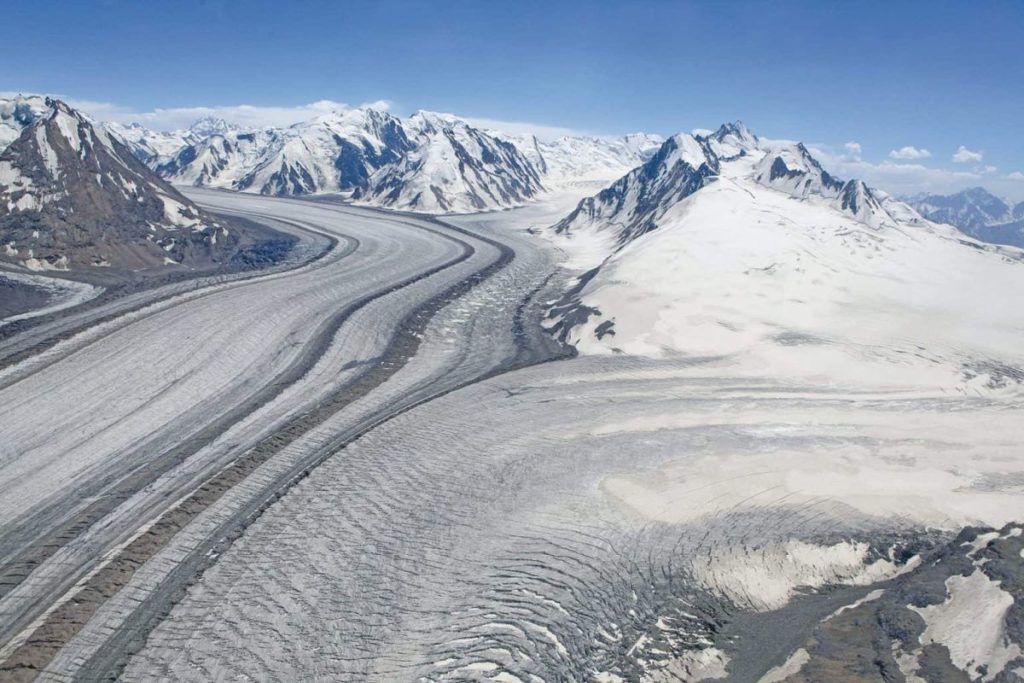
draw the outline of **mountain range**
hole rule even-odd
[[[920,194],[909,197],[906,201],[923,216],[933,221],[954,225],[970,236],[986,242],[1016,246],[1024,248],[1024,202],[1013,205],[980,187],[974,187],[950,195]]]
[[[721,178],[721,163],[758,157],[750,172],[751,181],[797,198],[827,204],[873,229],[931,221],[950,224],[981,241],[1024,247],[1024,203],[1013,206],[978,187],[949,196],[919,195],[900,201],[857,180],[842,181],[829,174],[801,143],[766,145],[738,121],[703,135],[681,134],[667,139],[638,133],[615,138],[567,136],[552,140],[485,129],[453,115],[420,111],[404,119],[370,107],[333,111],[285,128],[245,129],[208,116],[185,130],[158,132],[139,124],[95,123],[65,105],[54,108],[48,99],[31,95],[0,100],[0,146],[3,150],[0,184],[5,242],[1,257],[41,268],[115,264],[130,269],[173,263],[216,263],[235,245],[227,227],[208,217],[171,186],[181,184],[279,196],[337,193],[355,204],[439,214],[511,208],[534,200],[554,189],[608,184],[604,190],[585,200],[555,228],[559,234],[586,232],[588,226],[603,225],[596,233],[621,245],[655,228],[667,208]],[[52,117],[76,122],[57,131],[82,128],[84,137],[65,135],[70,148],[54,142],[59,136],[27,131],[46,130]],[[96,236],[92,232],[112,229],[132,226],[133,237]],[[140,239],[148,244],[125,251],[114,245]]]
[[[610,181],[646,160],[662,142],[658,136],[639,134],[610,138],[568,136],[545,142],[533,136],[515,136],[481,128],[453,115],[420,111],[404,119],[370,107],[331,112],[285,128],[242,129],[216,119],[202,119],[187,130],[167,133],[153,132],[138,124],[109,124],[110,131],[128,142],[136,156],[169,182],[280,196],[338,193],[360,204],[428,213],[464,212],[506,208],[523,204],[567,183]]]

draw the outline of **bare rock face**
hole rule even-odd
[[[0,259],[36,270],[80,270],[107,266],[116,270],[138,270],[163,267],[207,268],[228,260],[238,250],[240,234],[206,214],[135,158],[128,147],[65,103],[47,99],[48,111],[23,128],[19,136],[0,155]]]

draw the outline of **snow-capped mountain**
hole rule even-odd
[[[359,202],[391,208],[432,213],[466,212],[509,207],[524,203],[544,190],[539,172],[512,142],[495,137],[451,115],[419,111],[403,123],[413,147],[400,159],[383,169],[370,180],[366,190],[357,191],[354,197]]]
[[[859,180],[842,181],[829,174],[811,155],[803,144],[797,143],[767,152],[755,169],[755,180],[764,185],[803,199],[813,196],[828,200],[832,206],[848,213],[861,222],[876,228],[884,224],[895,224],[894,219],[883,205],[886,195],[874,191]]]
[[[721,163],[743,159],[752,163],[751,181],[802,200],[814,199],[825,203],[874,228],[896,224],[890,210],[898,211],[908,220],[917,220],[917,216],[908,206],[897,207],[889,196],[871,189],[859,180],[841,181],[825,171],[802,144],[765,145],[740,122],[724,125],[709,135],[678,134],[670,138],[653,157],[596,195],[583,200],[573,212],[555,226],[557,233],[585,231],[593,227],[597,234],[613,235],[618,244],[622,245],[653,229],[662,215],[676,203],[720,178]]]
[[[514,143],[541,174],[546,185],[554,187],[565,183],[599,181],[610,181],[621,176],[648,160],[660,147],[664,141],[660,136],[640,133],[613,138],[606,138],[582,136],[564,136],[552,141],[543,141],[532,135],[507,136],[500,133],[495,134]]]
[[[1006,301],[1006,292],[1024,288],[1024,259],[1018,251],[974,241],[951,227],[928,222],[908,206],[855,180],[844,182],[827,173],[802,145],[776,145],[724,135],[736,146],[728,156],[718,134],[706,136],[674,135],[655,157],[596,196],[587,199],[548,233],[585,273],[552,310],[554,331],[586,354],[621,353],[654,356],[727,356],[741,374],[770,372],[782,382],[798,376],[828,377],[832,383],[881,382],[991,389],[1015,385],[1024,359],[1019,343],[1024,307],[991,304]]]
[[[197,143],[213,135],[224,135],[239,128],[215,117],[203,117],[192,124],[188,129],[165,132],[152,130],[138,123],[122,124],[111,122],[103,124],[109,132],[118,137],[127,144],[137,158],[152,167],[164,162],[185,146]]]
[[[400,120],[387,113],[368,108],[332,112],[288,128],[248,131],[219,129],[185,146],[155,167],[158,173],[172,182],[222,188],[271,195],[302,195],[323,192],[342,192],[366,188],[371,175],[383,167],[396,162],[412,147]]]
[[[624,244],[655,227],[658,219],[666,209],[711,182],[719,173],[719,161],[706,140],[687,134],[679,134],[668,139],[651,159],[641,166],[631,171],[595,196],[584,199],[572,213],[555,226],[556,232],[565,233],[592,230],[613,237],[618,244]]]
[[[10,98],[0,98],[0,151],[19,137],[23,129],[31,124],[36,120],[46,115],[49,109],[46,103],[46,98],[38,95],[20,95]]]
[[[186,131],[155,132],[139,124],[107,124],[108,130],[131,147],[133,154],[170,182],[273,195],[302,195],[339,192],[362,204],[431,213],[444,213],[507,208],[532,200],[548,188],[579,182],[603,182],[616,178],[650,158],[663,142],[657,135],[635,134],[617,138],[565,137],[549,142],[530,136],[511,136],[478,128],[453,115],[420,111],[404,120],[372,108],[336,111],[286,128],[243,130],[214,118],[201,119]]]
[[[527,201],[543,190],[539,173],[514,145],[472,126],[454,116],[419,111],[406,121],[369,107],[329,113],[288,128],[252,131],[220,130],[180,147],[175,153],[154,163],[153,168],[170,182],[273,195],[305,195],[319,193],[344,193],[359,203],[403,210],[440,213],[510,207]]]
[[[222,259],[237,241],[237,235],[215,221],[139,162],[124,144],[62,101],[46,100],[47,112],[28,125],[0,156],[0,258],[33,269],[71,269],[97,265],[133,269],[167,264],[206,265]]]
[[[907,203],[914,207],[920,214],[931,221],[953,225],[969,235],[986,242],[1024,247],[1024,201],[1015,206],[980,187],[975,187],[950,195],[921,194],[908,198]]]

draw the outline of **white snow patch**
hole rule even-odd
[[[835,611],[824,620],[827,621],[838,616],[847,611],[858,608],[862,605],[876,600],[882,596],[886,591],[883,589],[877,589],[870,592],[863,597],[848,605],[844,605]]]
[[[1009,662],[1024,654],[1019,645],[1010,641],[1005,630],[1005,621],[1008,610],[1014,603],[1013,596],[999,587],[1001,582],[992,580],[979,568],[968,576],[952,576],[945,581],[949,598],[943,603],[921,608],[910,604],[909,608],[921,615],[928,626],[920,637],[921,644],[938,643],[947,647],[953,663],[972,677],[990,680],[1000,673]],[[983,677],[978,669],[986,666],[987,671]]]
[[[772,668],[759,679],[758,683],[780,683],[790,677],[800,672],[803,667],[810,659],[809,653],[805,649],[801,648],[793,653],[783,664]]]
[[[35,134],[38,148],[43,157],[43,161],[47,171],[51,177],[55,179],[60,177],[60,165],[55,151],[49,142],[48,137],[48,129],[44,126],[38,126],[35,131]]]
[[[818,588],[830,584],[867,585],[895,576],[902,568],[890,560],[880,558],[868,563],[869,546],[865,543],[842,542],[827,546],[792,540],[781,544],[769,544],[757,549],[733,546],[717,548],[709,556],[692,560],[692,568],[697,579],[708,588],[728,598],[737,605],[759,611],[768,611],[781,608],[794,596],[798,588]]]

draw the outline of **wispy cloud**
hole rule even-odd
[[[1007,174],[1007,179],[1013,181],[1024,181],[1024,172],[1019,171],[1015,171]]]
[[[952,157],[952,160],[957,163],[980,163],[983,159],[983,154],[977,151],[973,151],[961,144]]]
[[[861,158],[862,152],[862,145],[857,142],[850,141],[844,144],[844,148],[846,151],[852,158],[857,159]]]
[[[893,159],[906,160],[918,160],[928,158],[932,156],[929,150],[922,148],[918,148],[908,145],[896,150],[890,150],[889,157]]]

